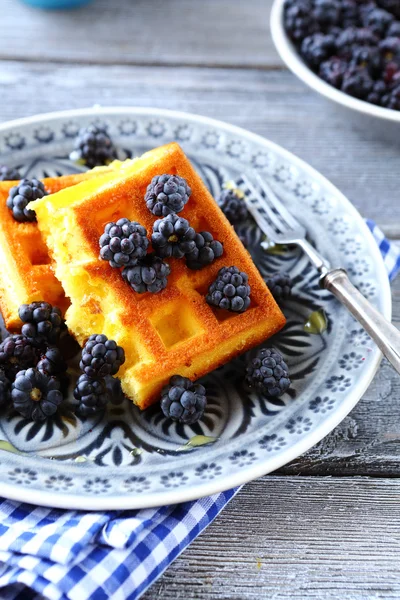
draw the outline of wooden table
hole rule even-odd
[[[400,212],[399,189],[400,155],[397,147],[375,139],[370,131],[355,128],[325,102],[284,69],[272,45],[268,24],[271,0],[100,0],[80,11],[53,13],[33,10],[14,0],[0,0],[1,29],[0,42],[0,121],[47,111],[94,105],[153,106],[184,110],[222,119],[265,136],[291,150],[323,173],[355,204],[362,214],[376,220],[390,237],[400,239]],[[277,473],[246,485],[214,523],[183,553],[143,598],[147,599],[188,600],[285,598],[358,600],[400,597],[400,401],[400,379],[384,361],[371,387],[351,414],[323,442]],[[393,285],[394,322],[400,326],[400,281]]]

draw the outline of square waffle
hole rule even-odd
[[[172,143],[146,153],[125,170],[97,181],[91,180],[29,204],[37,213],[38,223],[55,261],[55,272],[71,302],[66,314],[67,325],[81,344],[92,333],[103,333],[125,349],[126,361],[119,373],[124,391],[141,409],[145,408],[159,398],[160,391],[172,375],[179,374],[195,380],[272,335],[284,325],[285,319],[244,247],[178,144]],[[153,176],[163,173],[177,174],[185,178],[192,190],[189,201],[181,213],[197,231],[208,231],[224,244],[224,254],[212,264],[199,271],[188,270],[184,260],[168,259],[171,269],[167,288],[157,294],[136,294],[122,278],[120,271],[99,258],[99,239],[107,223],[125,217],[145,225],[150,237],[155,217],[147,208],[144,199],[146,188]],[[249,310],[241,314],[214,309],[206,303],[205,294],[222,266],[234,265],[248,274],[251,288],[251,304]]]
[[[7,329],[15,331],[20,329],[21,323],[18,314],[18,308],[21,304],[39,300],[44,300],[65,310],[69,303],[65,296],[62,286],[55,276],[51,259],[41,233],[35,222],[20,223],[13,218],[11,211],[7,208],[6,203],[10,188],[14,186],[19,182],[0,182],[0,307]],[[108,172],[109,168],[99,168],[85,173],[67,175],[55,178],[47,178],[43,180],[46,189],[50,194]]]

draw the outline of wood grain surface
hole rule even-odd
[[[367,124],[354,124],[282,68],[267,27],[272,0],[99,0],[78,11],[49,12],[34,10],[15,0],[0,0],[1,29],[0,44],[0,121],[56,110],[91,106],[96,103],[108,106],[152,106],[188,111],[228,121],[269,138],[303,158],[331,180],[355,204],[362,214],[376,220],[389,236],[400,241],[400,213],[399,190],[400,155],[397,144],[383,142]],[[216,521],[187,549],[145,595],[145,600],[212,600],[305,599],[364,600],[400,598],[400,407],[400,379],[384,360],[368,392],[348,417],[323,441],[276,474],[245,485]],[[400,327],[400,280],[393,285],[393,322]]]
[[[400,236],[400,213],[399,190],[400,154],[397,146],[375,139],[373,133],[350,124],[327,103],[286,71],[261,71],[254,69],[216,69],[185,67],[163,67],[101,66],[0,61],[1,119],[5,120],[65,108],[89,107],[96,103],[108,106],[151,106],[188,111],[224,120],[243,127],[277,142],[309,163],[331,180],[355,205],[364,215],[376,220],[393,236]]]
[[[78,11],[39,11],[21,4],[16,0],[0,0],[1,24],[0,57],[4,58],[88,63],[95,64],[198,65],[231,67],[235,66],[265,68],[274,68],[280,63],[274,50],[269,31],[269,14],[272,0],[148,0],[95,0],[95,5],[83,7]]]
[[[142,598],[146,600],[221,600],[300,599],[329,600],[333,599],[374,600],[400,597],[399,559],[400,537],[400,482],[394,479],[307,477],[284,477],[270,476],[250,483],[241,490],[217,519],[181,556]]]

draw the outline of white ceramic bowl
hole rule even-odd
[[[348,117],[364,126],[368,123],[382,136],[400,140],[400,112],[371,104],[348,95],[338,90],[321,79],[308,67],[287,35],[284,26],[284,0],[275,0],[272,8],[270,24],[273,41],[281,58],[290,70],[305,83],[314,90],[346,111]]]

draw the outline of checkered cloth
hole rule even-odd
[[[167,567],[213,520],[235,494],[236,489],[207,498],[170,507],[122,512],[86,513],[75,511],[65,511],[38,507],[5,500],[0,502],[0,600],[108,600],[136,600],[157,579]],[[386,240],[381,232],[372,221],[366,221],[382,252],[390,280],[400,271],[400,248]]]

